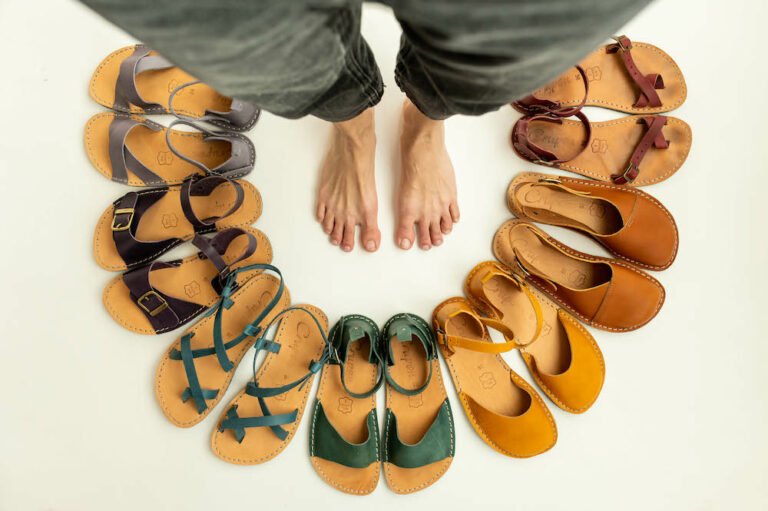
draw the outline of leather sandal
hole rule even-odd
[[[687,95],[687,87],[681,70],[672,58],[660,49],[648,43],[631,42],[627,36],[615,37],[616,42],[597,49],[572,69],[567,71],[549,84],[539,89],[529,96],[513,103],[514,107],[524,113],[540,113],[544,111],[565,110],[585,106],[597,106],[629,113],[653,113],[668,112],[682,105]]]
[[[98,103],[108,108],[121,112],[143,114],[160,114],[175,113],[190,120],[204,121],[232,131],[246,131],[252,128],[258,120],[260,110],[251,103],[223,96],[209,86],[201,83],[146,46],[141,44],[122,48],[110,54],[98,66],[91,80],[89,90],[91,97]],[[176,95],[174,106],[170,105]]]
[[[453,382],[465,412],[477,434],[491,447],[498,452],[510,457],[523,458],[538,455],[552,448],[557,440],[557,430],[554,419],[540,396],[529,384],[509,367],[500,354],[524,346],[515,341],[513,332],[501,321],[479,315],[464,297],[454,297],[446,300],[437,306],[433,313],[433,323],[438,339],[438,344],[451,374]],[[490,325],[505,334],[505,343],[494,343],[486,325]]]
[[[179,186],[167,186],[127,193],[108,207],[100,217],[94,235],[94,256],[100,267],[112,271],[122,271],[146,264],[178,245],[199,235],[233,227],[244,227],[253,224],[260,216],[262,209],[262,201],[258,190],[248,182],[231,180],[218,176],[192,177]]]
[[[605,366],[602,354],[594,339],[576,319],[525,283],[518,275],[494,261],[479,263],[471,271],[465,281],[465,294],[474,309],[483,316],[500,322],[519,339],[527,340],[518,350],[536,382],[557,406],[571,413],[583,413],[592,406],[601,391],[605,376]]]
[[[434,335],[429,325],[420,317],[405,312],[394,316],[382,327],[379,350],[384,360],[384,375],[386,382],[386,409],[383,445],[383,457],[385,478],[390,488],[396,493],[405,494],[419,491],[435,483],[448,469],[452,462],[455,450],[455,436],[453,416],[443,383]]]
[[[232,271],[248,265],[271,263],[272,253],[268,243],[263,243],[265,237],[257,231],[249,229],[231,228],[218,233],[210,239],[198,234],[193,240],[193,244],[200,249],[199,253],[181,260],[167,262],[159,261],[129,271],[113,279],[106,287],[103,294],[103,303],[114,320],[123,327],[137,333],[151,335],[173,330],[191,321],[216,303],[222,294],[231,291],[226,288],[227,278]],[[233,285],[242,285],[249,275],[238,275]]]
[[[88,157],[95,168],[108,179],[133,186],[155,186],[180,184],[191,175],[218,175],[233,179],[245,176],[253,169],[255,161],[255,150],[252,143],[247,137],[232,132],[215,132],[188,121],[177,120],[167,128],[140,116],[107,112],[93,116],[88,122],[85,129],[85,146]],[[180,123],[194,128],[195,132],[172,129]]]
[[[268,264],[254,264],[232,271],[225,280],[223,293],[203,319],[193,326],[171,345],[164,355],[158,367],[155,378],[155,393],[164,415],[177,427],[191,427],[203,420],[219,402],[227,391],[235,371],[245,354],[263,332],[263,328],[281,311],[290,306],[290,295],[277,268]],[[235,286],[238,276],[254,272],[261,272],[246,280],[242,286]],[[269,350],[265,340],[255,348]],[[277,278],[267,273],[276,273]]]
[[[598,180],[637,186],[644,186],[660,182],[668,178],[682,166],[690,151],[692,136],[690,127],[679,119],[657,115],[633,116],[607,122],[590,122],[583,112],[579,111],[574,114],[578,120],[567,120],[562,112],[552,112],[526,116],[518,120],[512,131],[511,137],[513,148],[520,157],[537,164],[566,170]]]
[[[322,370],[310,430],[310,454],[312,466],[321,478],[336,489],[349,494],[362,495],[371,493],[377,486],[381,469],[381,456],[375,394],[383,382],[383,372],[378,348],[379,330],[375,323],[367,317],[359,315],[342,316],[329,333],[329,341],[334,352]]]
[[[603,245],[615,256],[647,269],[660,270],[668,268],[675,259],[678,248],[678,231],[671,213],[654,197],[635,188],[580,179],[534,173],[520,173],[510,184],[507,193],[507,202],[510,209],[518,218],[552,225],[570,228],[586,234]]]
[[[326,335],[328,326],[326,316],[316,307],[309,305],[297,305],[286,309],[273,318],[269,325],[263,329],[264,335],[271,332],[271,325],[278,324],[273,339],[261,338],[256,342],[257,350],[267,351],[266,355],[257,373],[254,355],[254,377],[229,404],[212,436],[212,449],[219,458],[233,464],[250,465],[263,463],[273,458],[285,449],[294,436],[303,415],[314,377],[332,354]]]
[[[665,292],[661,284],[651,276],[631,265],[616,260],[594,256],[579,252],[557,241],[530,223],[519,220],[509,220],[501,226],[494,237],[493,250],[495,257],[507,267],[530,283],[536,286],[550,298],[582,321],[592,326],[606,330],[619,332],[630,331],[641,327],[655,317],[664,302]]]

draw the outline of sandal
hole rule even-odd
[[[322,370],[310,429],[310,454],[312,466],[324,481],[345,493],[363,495],[371,493],[377,486],[381,468],[381,458],[375,394],[383,382],[383,372],[378,348],[379,330],[373,321],[361,315],[348,315],[342,317],[330,331],[329,340],[333,349],[333,354]]]
[[[331,351],[326,335],[327,329],[327,320],[323,312],[311,305],[301,305],[288,308],[277,314],[263,331],[265,335],[271,331],[271,326],[279,321],[273,340],[263,337],[256,341],[257,354],[260,349],[268,352],[257,373],[254,355],[254,377],[228,406],[212,436],[212,449],[219,458],[233,464],[250,465],[263,463],[277,456],[290,443],[302,418],[314,377],[330,357]]]
[[[252,128],[258,119],[260,111],[254,104],[221,95],[209,86],[200,82],[146,46],[141,44],[122,48],[109,55],[100,63],[91,80],[89,90],[91,97],[98,103],[106,107],[120,112],[144,114],[159,114],[176,113],[190,120],[204,121],[232,131],[246,131]],[[174,95],[178,96],[171,107]]]
[[[629,113],[653,113],[668,112],[682,105],[687,95],[686,83],[681,70],[671,57],[655,46],[645,43],[633,43],[625,36],[618,36],[615,44],[610,44],[597,49],[573,69],[566,72],[549,84],[539,89],[529,96],[513,103],[514,107],[524,113],[539,113],[543,111],[564,110],[589,106],[597,106]]]
[[[191,427],[203,420],[220,401],[228,388],[235,371],[245,354],[263,332],[263,327],[281,311],[290,305],[290,295],[277,268],[268,264],[254,264],[232,271],[226,279],[223,293],[203,319],[190,329],[171,345],[160,362],[155,379],[155,393],[164,415],[177,427]],[[250,278],[240,287],[236,289],[235,282],[239,275],[256,271],[263,272]],[[268,341],[262,341],[257,350],[270,348],[264,345]],[[265,272],[274,272],[277,278]]]
[[[467,300],[461,297],[447,299],[437,306],[433,313],[433,322],[441,351],[451,374],[453,382],[465,412],[477,434],[491,447],[498,452],[510,457],[523,458],[538,455],[552,448],[557,440],[557,429],[553,418],[543,400],[529,384],[509,367],[500,354],[524,346],[515,341],[512,332],[500,321],[479,316]],[[506,342],[494,344],[486,325],[490,325],[505,334]]]
[[[502,323],[519,338],[530,340],[525,345],[521,345],[518,350],[540,388],[561,408],[572,413],[582,413],[592,406],[601,391],[605,375],[605,366],[602,354],[594,339],[580,323],[540,293],[532,289],[518,276],[496,262],[484,262],[475,266],[465,281],[465,294],[473,308],[484,316]]]
[[[100,217],[94,236],[94,256],[100,267],[112,271],[122,271],[135,268],[151,261],[180,244],[193,238],[197,235],[235,227],[244,227],[253,224],[260,216],[262,209],[262,201],[258,190],[248,182],[231,180],[218,176],[192,177],[179,186],[162,187],[128,193],[109,206]]]
[[[655,198],[635,188],[580,179],[534,173],[520,173],[510,184],[507,193],[507,204],[517,218],[569,228],[582,232],[600,243],[615,256],[650,270],[663,270],[669,267],[676,257],[678,246],[678,231],[671,213]]]
[[[189,175],[218,175],[234,179],[245,176],[253,169],[255,161],[255,150],[252,143],[247,137],[234,133],[212,131],[187,121],[177,120],[167,128],[140,116],[107,112],[93,116],[88,122],[85,129],[85,145],[88,158],[96,169],[108,179],[133,186],[153,186],[181,184]],[[172,129],[176,124],[184,124],[194,128],[197,132],[184,131]]]
[[[633,116],[606,122],[590,122],[582,111],[574,113],[578,121],[564,119],[563,113],[548,113],[526,116],[518,120],[513,129],[511,137],[513,148],[520,157],[533,163],[569,171],[602,181],[643,186],[660,182],[671,176],[682,166],[690,151],[692,136],[690,126],[679,119],[657,115],[649,116]]]
[[[216,303],[224,292],[232,292],[226,288],[227,283],[240,286],[247,278],[239,274],[233,283],[226,280],[232,271],[249,265],[270,263],[272,255],[269,243],[260,243],[266,238],[257,231],[231,228],[218,233],[210,239],[196,234],[193,243],[201,252],[185,259],[168,262],[156,261],[148,265],[131,270],[113,279],[106,287],[103,294],[104,305],[115,321],[125,328],[137,333],[151,335],[170,331],[187,323]]]
[[[664,288],[656,279],[631,265],[615,260],[584,254],[562,244],[533,225],[520,220],[509,220],[501,226],[494,237],[493,252],[498,260],[528,282],[536,286],[556,303],[587,324],[605,330],[622,332],[634,330],[644,325],[656,316],[664,301],[665,295]]]
[[[384,473],[389,487],[395,492],[401,494],[411,493],[424,489],[438,480],[448,469],[452,462],[455,450],[455,436],[453,416],[443,383],[434,335],[428,324],[418,316],[405,313],[393,316],[382,328],[379,350],[385,362],[383,366],[386,383],[386,409],[383,448]]]

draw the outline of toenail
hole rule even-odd
[[[334,245],[339,245],[339,241],[334,239],[332,239],[331,242]]]
[[[433,245],[438,246],[442,244],[443,240],[438,240],[433,242]]]
[[[409,239],[405,238],[400,241],[399,245],[401,249],[408,250],[411,246],[411,242]]]
[[[347,252],[351,251],[352,247],[351,247],[347,245],[346,245],[342,247],[343,250]]]
[[[425,244],[421,245],[421,247],[423,250],[428,250],[430,249],[430,245]]]
[[[371,240],[366,243],[366,249],[369,251],[374,251],[376,247],[375,241]]]

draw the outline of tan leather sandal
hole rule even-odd
[[[539,89],[529,96],[513,103],[514,107],[524,113],[540,113],[544,111],[565,110],[587,106],[596,106],[625,112],[642,114],[668,112],[682,105],[687,95],[686,83],[680,68],[670,56],[656,46],[646,43],[633,42],[624,35],[615,38],[616,42],[597,49],[572,69],[567,71],[549,84]]]
[[[494,261],[477,264],[466,278],[464,289],[468,300],[479,313],[502,323],[518,338],[527,341],[518,350],[540,388],[561,408],[572,413],[583,413],[592,406],[601,391],[605,376],[605,365],[601,351],[591,334],[573,317],[539,292],[531,288],[515,273]]]
[[[507,191],[507,203],[511,211],[520,219],[566,227],[582,232],[605,246],[613,255],[650,270],[662,270],[668,268],[675,259],[678,248],[678,233],[675,221],[671,214],[657,199],[635,188],[581,179],[535,173],[521,173],[514,178]]]
[[[582,111],[578,111],[574,114],[578,121],[564,119],[565,114],[554,112],[526,116],[518,120],[513,129],[511,137],[513,148],[520,157],[537,164],[566,170],[598,180],[637,186],[645,186],[663,181],[675,173],[687,159],[691,146],[692,135],[689,125],[676,118],[657,115],[633,116],[607,122],[590,122]]]
[[[633,266],[616,260],[593,256],[579,252],[559,242],[528,222],[514,219],[506,222],[498,229],[493,241],[493,251],[496,258],[515,273],[536,286],[554,301],[587,324],[606,330],[620,332],[634,330],[648,323],[660,310],[665,298],[664,288],[656,279]]]
[[[509,367],[499,353],[522,347],[515,339],[512,331],[501,321],[480,316],[462,296],[443,301],[435,309],[432,317],[440,348],[465,412],[477,434],[493,449],[507,456],[519,458],[531,457],[542,453],[553,447],[557,440],[557,429],[553,418],[542,398],[528,383]],[[490,325],[505,334],[506,342],[494,344],[486,325]]]

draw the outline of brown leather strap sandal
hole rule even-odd
[[[253,104],[221,95],[211,87],[198,81],[146,46],[140,44],[119,49],[108,56],[99,64],[91,80],[89,90],[91,97],[99,104],[120,112],[144,114],[159,114],[174,113],[192,120],[206,121],[232,131],[246,131],[252,128],[258,120],[260,110]]]
[[[232,291],[226,288],[226,279],[231,272],[245,266],[271,262],[271,249],[264,235],[255,229],[231,228],[218,233],[210,239],[197,234],[193,242],[201,252],[181,260],[166,262],[156,261],[149,265],[136,268],[113,279],[106,287],[103,294],[103,302],[109,313],[118,324],[133,332],[150,335],[170,331],[186,324],[215,304],[223,293]],[[241,285],[252,275],[239,275],[231,285]]]
[[[675,221],[669,211],[655,198],[635,188],[587,180],[535,173],[520,173],[511,183],[507,192],[507,202],[510,209],[518,218],[574,229],[591,237],[606,247],[613,255],[650,270],[662,270],[668,268],[675,259],[678,248],[678,233]]]
[[[543,453],[555,445],[557,438],[557,430],[554,419],[539,394],[522,378],[507,365],[500,353],[521,347],[512,337],[513,333],[502,322],[480,316],[463,297],[449,298],[437,306],[433,313],[433,322],[441,351],[451,374],[457,392],[465,412],[477,434],[493,449],[507,456],[519,458],[531,457]],[[508,340],[504,343],[494,343],[485,324],[497,325]]]
[[[665,298],[664,288],[656,279],[631,265],[615,260],[584,254],[562,244],[530,223],[519,220],[509,220],[501,226],[494,237],[493,250],[495,257],[506,266],[529,282],[535,285],[552,299],[587,324],[606,330],[620,332],[634,330],[648,323],[660,310]]]
[[[263,463],[272,459],[284,450],[293,438],[303,415],[314,378],[333,353],[327,338],[328,323],[325,314],[316,307],[309,305],[296,305],[282,311],[263,330],[265,336],[257,340],[257,347],[268,352],[257,372],[254,355],[254,377],[229,404],[212,436],[211,445],[214,452],[219,458],[230,463],[242,465],[251,465]],[[267,340],[266,335],[270,334],[274,323],[278,325],[273,338]]]
[[[578,321],[539,292],[531,288],[515,273],[496,262],[479,263],[469,274],[465,282],[465,293],[474,309],[485,317],[501,322],[510,331],[527,342],[518,349],[539,387],[561,408],[572,413],[583,413],[594,403],[601,391],[605,375],[605,366],[602,354],[594,339]]]
[[[249,138],[230,132],[214,132],[188,121],[178,120],[166,128],[138,115],[129,115],[107,112],[93,116],[88,122],[85,129],[85,145],[88,158],[96,169],[108,179],[133,186],[155,186],[180,184],[190,175],[218,175],[234,179],[248,174],[253,168],[255,161],[255,150]],[[194,128],[195,132],[173,129],[178,123]]]
[[[176,246],[198,235],[234,227],[244,227],[253,224],[259,217],[262,211],[262,201],[258,190],[248,182],[232,180],[218,176],[192,177],[179,186],[160,187],[128,193],[109,206],[100,217],[94,233],[94,256],[100,267],[112,271],[122,271],[146,264]]]
[[[627,36],[615,37],[616,42],[597,49],[573,69],[566,72],[549,84],[536,91],[531,95],[513,103],[514,107],[524,113],[540,113],[544,111],[564,110],[585,105],[602,107],[625,112],[638,114],[668,112],[682,105],[687,95],[686,83],[681,70],[671,57],[657,47],[647,43],[631,42]]]
[[[264,327],[281,311],[290,306],[290,295],[277,268],[268,264],[256,264],[236,269],[227,278],[230,285],[243,273],[262,272],[250,278],[240,287],[224,285],[227,294],[223,293],[220,298],[205,317],[186,332],[169,347],[159,365],[155,379],[155,393],[164,415],[177,427],[191,427],[203,420],[222,399],[240,362],[248,350],[263,333]],[[263,340],[255,349],[268,349]],[[277,278],[267,272],[276,273]]]
[[[690,152],[692,135],[690,127],[684,122],[675,118],[656,115],[644,116],[633,116],[606,122],[590,122],[580,110],[575,114],[577,121],[564,119],[561,113],[547,113],[528,116],[519,119],[512,130],[511,138],[513,147],[520,157],[537,164],[566,170],[602,181],[639,186],[654,184],[667,179],[681,167]]]

